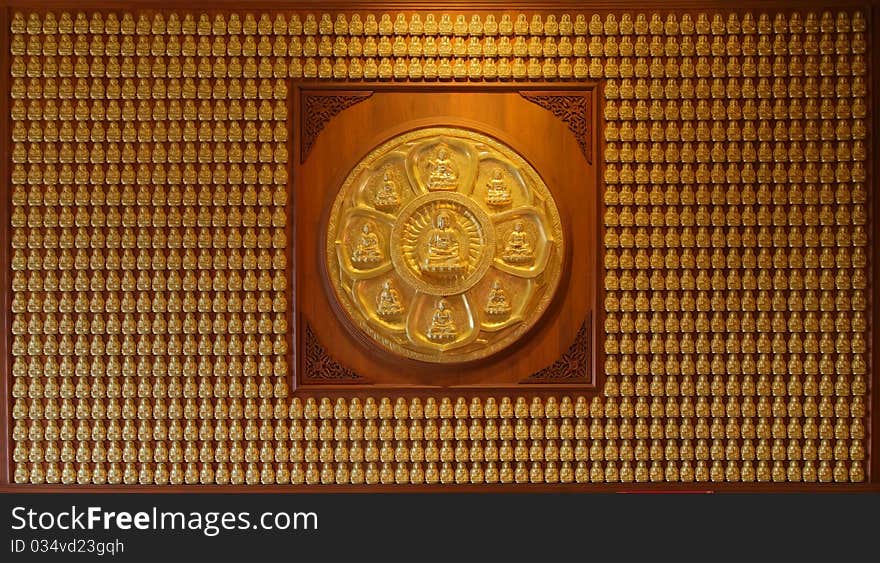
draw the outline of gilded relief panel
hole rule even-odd
[[[352,321],[381,346],[396,354],[432,362],[452,363],[487,357],[515,341],[537,320],[553,296],[561,274],[564,243],[561,222],[552,196],[535,170],[508,147],[484,135],[460,129],[428,128],[398,136],[374,150],[348,175],[335,200],[327,233],[327,265],[336,295]]]

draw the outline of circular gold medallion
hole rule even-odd
[[[562,225],[553,197],[535,170],[512,149],[490,137],[462,129],[430,128],[407,132],[381,145],[355,166],[342,185],[331,210],[326,237],[327,269],[336,298],[351,321],[375,343],[395,354],[424,361],[449,363],[468,361],[489,356],[518,340],[543,314],[559,284],[564,253]]]

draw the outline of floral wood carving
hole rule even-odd
[[[341,365],[332,357],[328,353],[317,337],[309,323],[305,321],[304,348],[304,379],[313,380],[331,380],[335,382],[352,381],[363,382],[363,377],[357,374],[350,369]]]
[[[592,164],[590,124],[591,116],[590,92],[570,92],[564,93],[521,91],[520,93],[523,98],[540,106],[549,111],[555,116],[563,121],[574,135],[587,161]]]
[[[551,365],[526,378],[522,383],[590,383],[590,349],[588,325],[588,319],[585,319],[578,331],[571,345],[565,353]]]
[[[301,105],[302,118],[301,123],[301,162],[304,162],[308,155],[319,134],[330,120],[344,110],[370,97],[373,92],[335,92],[306,92],[302,94]]]

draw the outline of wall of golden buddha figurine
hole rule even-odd
[[[649,11],[495,12],[247,12],[9,11],[10,223],[10,462],[14,484],[223,484],[708,483],[856,483],[868,481],[869,383],[867,345],[867,24],[864,9],[653,13]],[[604,388],[596,394],[399,397],[391,393],[361,399],[328,393],[300,396],[290,391],[288,304],[288,83],[299,79],[360,82],[375,80],[438,82],[601,80],[604,228]]]

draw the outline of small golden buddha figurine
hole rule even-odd
[[[379,236],[374,232],[372,224],[369,222],[363,225],[361,234],[351,258],[352,262],[358,265],[372,265],[378,263],[383,259],[383,255],[380,246]]]
[[[455,274],[462,270],[464,266],[460,254],[460,246],[457,234],[451,223],[452,219],[446,212],[440,211],[435,218],[434,227],[429,232],[426,255],[421,266],[421,270],[428,273]]]
[[[376,208],[382,211],[390,211],[396,208],[400,203],[400,198],[392,172],[388,169],[383,173],[382,184],[377,190],[374,199],[374,204]]]
[[[441,298],[438,302],[433,314],[431,324],[426,335],[428,339],[437,342],[449,341],[454,340],[457,336],[457,331],[452,311],[446,300]]]
[[[502,257],[506,262],[514,264],[524,264],[532,261],[534,256],[529,234],[524,230],[524,226],[521,221],[517,221],[514,226],[513,230],[508,237],[507,243]]]
[[[511,193],[509,188],[504,180],[503,172],[501,168],[495,168],[492,173],[492,177],[487,184],[487,191],[486,202],[490,207],[501,208],[510,204],[512,200]]]
[[[377,313],[382,319],[391,320],[397,318],[403,313],[404,308],[401,302],[400,295],[396,288],[394,288],[392,280],[388,279],[382,284],[382,289],[377,297]]]
[[[501,317],[510,313],[511,307],[505,291],[501,285],[500,280],[495,280],[490,290],[487,303],[485,307],[485,312],[489,315],[495,317]]]
[[[456,190],[458,186],[458,174],[456,170],[455,164],[449,154],[449,150],[446,146],[442,146],[437,150],[436,157],[428,160],[429,178],[427,184],[428,190],[440,190],[447,191]]]

